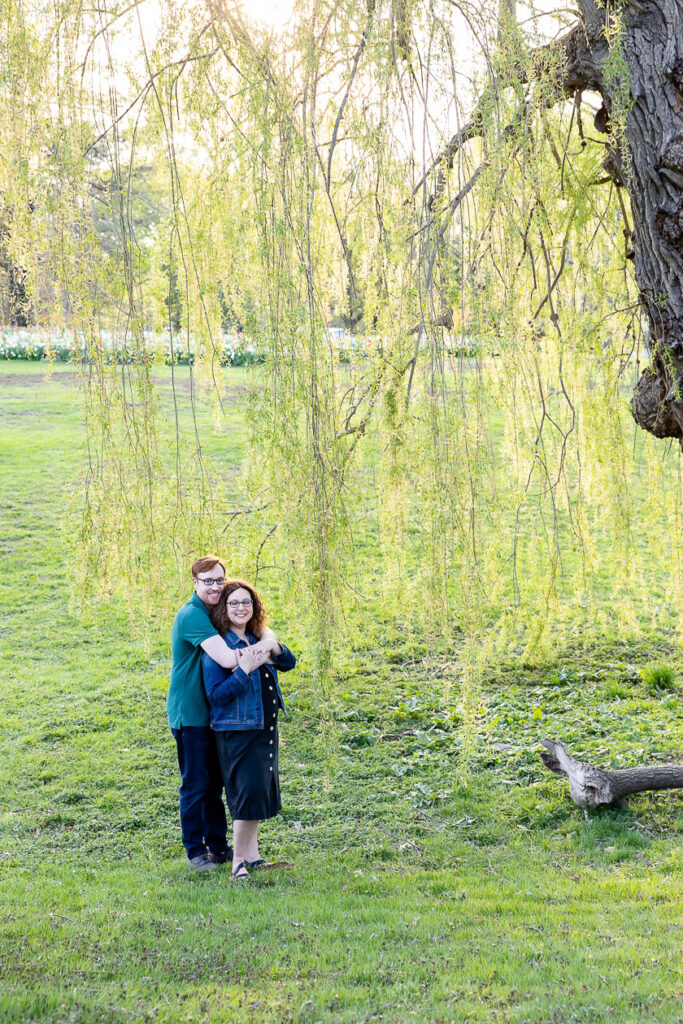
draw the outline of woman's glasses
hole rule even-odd
[[[244,600],[228,600],[227,604],[231,609],[235,610],[241,606],[246,609],[252,606],[252,599],[246,599]]]

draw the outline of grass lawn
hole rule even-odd
[[[69,610],[69,561],[60,522],[80,465],[83,441],[76,379],[70,368],[57,366],[50,377],[32,363],[0,367],[0,733],[0,1021],[108,1024],[205,1021],[400,1022],[682,1022],[683,1016],[682,792],[638,795],[625,808],[585,817],[570,801],[566,785],[541,767],[538,742],[547,735],[565,740],[571,751],[608,767],[683,756],[683,714],[679,691],[650,694],[637,669],[651,660],[678,666],[679,651],[660,638],[579,649],[564,663],[522,668],[501,662],[486,688],[486,727],[474,748],[467,787],[458,782],[462,751],[455,665],[430,658],[406,629],[383,646],[369,638],[350,650],[329,703],[321,707],[303,667],[283,681],[293,695],[282,728],[283,814],[263,827],[263,850],[270,859],[292,861],[293,869],[255,875],[249,886],[230,886],[226,869],[199,876],[186,868],[178,828],[176,755],[163,710],[170,664],[166,648],[151,652],[129,635],[123,608],[81,622]],[[237,419],[244,370],[225,374]]]

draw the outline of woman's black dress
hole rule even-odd
[[[259,668],[264,716],[264,728],[238,731],[216,731],[215,736],[229,811],[233,820],[263,820],[277,815],[281,809],[278,763],[278,732],[277,725],[278,699],[273,675],[268,666]]]

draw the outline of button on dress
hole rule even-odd
[[[276,816],[281,810],[278,758],[279,739],[277,725],[278,703],[273,674],[265,665],[259,669],[264,717],[264,728],[238,731],[222,731],[216,730],[215,734],[229,811],[233,820],[262,820]]]

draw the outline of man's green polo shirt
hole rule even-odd
[[[210,637],[218,634],[210,620],[206,607],[196,593],[179,610],[174,620],[171,637],[172,663],[171,675],[166,708],[170,728],[176,729],[186,726],[209,726],[209,707],[204,691],[201,668],[201,643]]]

